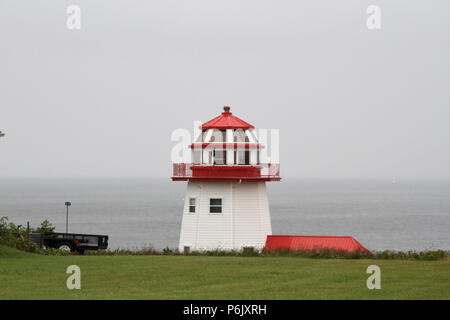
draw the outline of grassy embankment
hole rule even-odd
[[[353,260],[343,259],[315,259],[296,257],[172,256],[46,256],[24,252],[0,246],[0,299],[450,299],[450,260],[424,261],[362,259]],[[381,290],[367,290],[366,285],[366,268],[373,263],[381,268]],[[66,281],[69,275],[65,273],[67,266],[77,264],[81,269],[81,290],[67,290]]]

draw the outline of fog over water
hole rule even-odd
[[[296,180],[285,179],[287,181],[268,183],[268,191],[272,221],[273,234],[314,235],[352,235],[370,250],[394,249],[401,250],[450,249],[450,183],[443,181],[401,181],[394,183],[390,181]],[[69,232],[109,234],[111,248],[136,248],[150,246],[160,249],[166,247],[176,248],[178,244],[186,182],[172,182],[168,179],[4,179],[0,180],[0,216],[8,216],[14,223],[25,225],[28,220],[34,227],[46,218],[55,223],[58,231],[65,231],[65,201],[71,200]]]

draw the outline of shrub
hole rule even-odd
[[[97,255],[102,256],[106,255],[117,256],[121,256],[142,255],[160,255],[161,251],[156,250],[152,247],[143,247],[145,248],[126,249],[122,249],[120,248],[112,250],[108,249],[109,250],[86,250],[84,254],[87,255]]]
[[[36,252],[37,250],[36,245],[28,239],[30,233],[37,232],[50,232],[54,231],[55,227],[47,219],[41,222],[40,226],[37,229],[29,228],[29,235],[27,231],[23,226],[17,225],[12,222],[8,222],[8,217],[0,217],[0,244],[10,247],[25,251],[32,252]]]
[[[374,252],[358,251],[350,252],[327,249],[321,249],[306,251],[273,250],[271,251],[251,249],[244,249],[240,251],[236,250],[228,250],[220,249],[200,251],[192,251],[189,253],[180,253],[178,250],[167,247],[161,250],[150,247],[138,249],[120,249],[110,250],[86,251],[84,255],[112,255],[116,256],[121,255],[168,255],[213,256],[260,257],[282,256],[289,257],[299,257],[321,259],[379,259],[424,260],[434,260],[443,259],[449,256],[449,252],[444,250],[418,252],[412,251],[405,252],[384,250],[386,251]]]
[[[76,252],[70,252],[66,250],[57,249],[53,248],[48,248],[46,249],[42,249],[37,251],[37,253],[41,255],[52,256],[62,256],[75,255],[79,254],[75,251]]]
[[[21,250],[31,252],[35,252],[36,248],[34,244],[28,239],[28,235],[26,231],[22,226],[18,226],[11,222],[8,222],[8,217],[0,217],[0,244],[6,246],[15,248]]]

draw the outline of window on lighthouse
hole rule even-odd
[[[210,198],[210,213],[222,213],[222,199],[220,198]]]
[[[247,165],[250,164],[250,152],[247,150],[238,150],[236,151],[235,152],[235,164]]]
[[[227,131],[223,130],[214,129],[212,133],[212,135],[209,142],[225,142],[226,140],[226,132]]]
[[[189,212],[191,213],[195,213],[196,211],[196,199],[194,198],[189,198]]]
[[[220,165],[226,164],[226,151],[224,150],[214,150],[213,154],[214,160],[214,164],[219,165]]]
[[[233,134],[233,138],[234,142],[249,142],[249,139],[245,132],[241,129],[236,129]]]

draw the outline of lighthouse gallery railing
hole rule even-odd
[[[219,165],[183,163],[173,163],[173,177],[176,178],[225,178],[248,179],[280,179],[280,164],[276,163],[261,164],[255,165]]]

